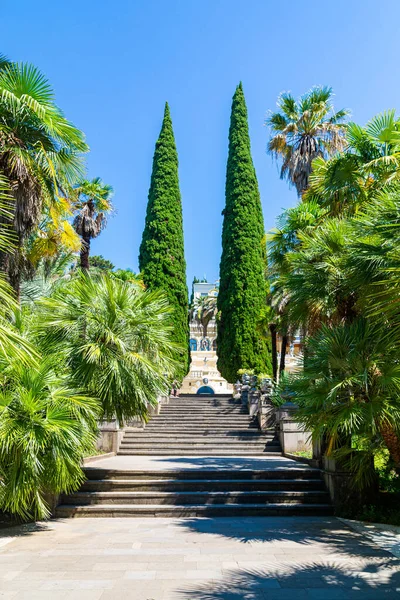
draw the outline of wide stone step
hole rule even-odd
[[[161,446],[166,449],[195,449],[204,448],[209,450],[212,449],[217,449],[229,448],[232,452],[236,449],[257,448],[262,448],[265,446],[273,447],[279,450],[281,449],[279,444],[275,441],[257,440],[252,440],[238,441],[230,439],[216,442],[211,438],[208,440],[206,439],[195,442],[191,440],[185,441],[172,441],[165,438],[164,440],[152,441],[143,439],[140,441],[126,440],[121,442],[121,448],[125,448],[129,447],[134,448],[140,448],[156,446]]]
[[[181,419],[178,421],[174,419],[160,419],[157,421],[157,425],[168,426],[174,426],[178,425],[185,426],[196,426],[205,429],[211,428],[215,426],[224,428],[226,430],[238,427],[253,428],[258,428],[257,424],[253,424],[246,420],[241,421],[235,420],[231,420],[229,421],[217,419],[213,420],[201,420],[191,419]]]
[[[204,424],[206,423],[190,423],[188,422],[183,424],[179,423],[168,423],[168,424],[156,422],[150,422],[145,427],[132,429],[133,430],[140,431],[144,429],[149,430],[157,430],[190,431],[220,431],[224,432],[239,431],[258,432],[260,431],[256,423],[236,423],[228,425],[224,425],[220,423]]]
[[[163,435],[170,436],[176,436],[189,438],[192,437],[214,437],[217,439],[225,439],[234,438],[249,439],[249,440],[258,438],[271,439],[278,436],[274,434],[266,434],[257,429],[231,430],[222,430],[196,429],[186,428],[179,430],[168,428],[161,428],[156,430],[153,428],[147,428],[133,432],[133,431],[124,433],[124,438],[135,438],[148,436],[159,437]]]
[[[161,407],[161,411],[160,414],[165,414],[169,413],[178,414],[193,414],[197,413],[202,415],[220,413],[218,414],[223,414],[246,415],[249,419],[249,414],[247,409],[239,406],[213,407],[204,407],[188,406],[180,407],[178,406],[174,407],[169,406],[165,407]]]
[[[155,422],[169,425],[183,423],[187,424],[198,425],[202,427],[207,427],[211,425],[221,425],[224,427],[234,427],[238,425],[250,425],[250,420],[245,418],[243,420],[242,417],[235,419],[222,419],[219,417],[203,419],[200,417],[192,417],[188,416],[180,417],[179,420],[172,417],[162,417],[158,416]]]
[[[196,436],[197,435],[213,435],[227,437],[237,435],[259,436],[261,433],[259,429],[254,428],[232,429],[198,428],[188,426],[186,427],[177,428],[167,427],[146,427],[146,429],[137,430],[139,433],[144,432],[157,435],[164,434],[174,434],[179,435],[183,434]]]
[[[123,439],[121,443],[121,448],[124,447],[140,448],[160,444],[167,448],[175,449],[178,448],[191,448],[204,447],[217,449],[222,447],[239,448],[262,447],[266,445],[273,446],[280,450],[280,445],[274,440],[257,439],[243,440],[233,438],[221,439],[216,439],[210,436],[210,438],[205,437],[201,438],[190,438],[186,440],[179,438],[175,440],[166,436],[163,438],[158,438],[154,439],[150,437],[144,437],[139,440],[135,439]]]
[[[230,409],[245,410],[246,408],[245,406],[239,403],[229,402],[219,402],[201,403],[197,403],[181,401],[182,402],[171,402],[167,404],[161,405],[162,410],[179,409],[186,409],[187,407],[195,409]]]
[[[278,504],[236,504],[208,505],[195,505],[179,506],[157,505],[93,505],[86,506],[68,505],[59,505],[56,510],[56,516],[60,518],[71,517],[171,517],[173,518],[205,516],[231,517],[236,516],[299,516],[303,515],[314,516],[327,516],[333,514],[332,506],[328,504]]]
[[[152,418],[153,421],[157,421],[162,420],[167,418],[170,419],[197,419],[206,420],[210,419],[231,420],[240,420],[248,421],[252,420],[248,414],[232,414],[232,413],[224,415],[217,411],[214,413],[210,413],[208,412],[204,414],[198,413],[198,414],[191,411],[187,411],[177,414],[171,414],[161,411],[159,415],[154,415]]]
[[[137,504],[142,505],[150,504],[163,505],[177,505],[200,504],[208,505],[217,504],[275,504],[279,503],[310,504],[317,504],[326,503],[329,497],[326,491],[282,491],[176,491],[172,492],[144,491],[108,491],[78,492],[63,498],[63,504],[84,505],[102,504],[133,505]]]
[[[237,442],[249,444],[260,442],[269,443],[273,441],[278,442],[273,436],[263,436],[259,435],[251,436],[241,436],[237,435],[233,436],[216,436],[213,434],[207,434],[207,433],[192,435],[194,434],[172,434],[162,433],[156,434],[148,432],[138,435],[125,435],[121,443],[128,443],[145,441],[148,442],[163,442],[165,441],[189,443],[210,443],[223,444]]]
[[[143,492],[158,491],[164,492],[187,491],[233,491],[271,491],[275,490],[284,491],[316,491],[324,489],[324,485],[322,480],[314,479],[289,479],[259,480],[253,479],[227,479],[223,480],[203,479],[192,480],[156,479],[118,479],[116,480],[89,480],[85,482],[81,488],[81,491],[122,491]]]
[[[250,457],[265,456],[266,454],[269,456],[281,456],[281,451],[273,451],[267,447],[263,450],[255,449],[241,450],[243,449],[235,449],[233,452],[231,449],[219,450],[207,448],[185,449],[166,449],[161,447],[156,449],[153,448],[149,449],[134,449],[128,450],[120,449],[117,454],[120,455],[141,456],[145,455],[152,456],[181,456],[186,457],[197,456],[210,457],[223,456],[227,457],[244,456]]]
[[[149,436],[156,437],[167,436],[171,436],[187,438],[196,437],[213,437],[225,439],[228,438],[234,438],[238,436],[243,439],[251,439],[260,437],[260,435],[264,437],[264,439],[273,439],[275,435],[264,435],[258,430],[246,430],[240,431],[222,430],[218,431],[214,430],[194,430],[190,428],[186,428],[182,430],[175,430],[168,428],[165,429],[161,428],[156,430],[154,429],[139,430],[141,431],[124,437],[130,438],[134,437],[138,438]]]
[[[240,419],[251,420],[248,414],[242,413],[223,413],[220,411],[211,412],[207,412],[203,413],[195,411],[188,411],[177,413],[162,411],[161,413],[152,417],[152,420],[155,421],[165,418],[172,418],[176,419],[187,418],[193,418],[205,420],[218,418],[221,420]]]
[[[246,481],[250,480],[255,481],[267,481],[282,480],[286,481],[301,480],[316,480],[321,481],[321,472],[317,469],[308,467],[300,468],[297,465],[289,469],[285,468],[245,469],[220,468],[210,469],[202,468],[167,470],[123,470],[107,469],[96,467],[86,467],[84,470],[86,476],[89,480],[118,481],[122,480],[147,481],[151,480],[156,481],[165,480],[169,481],[173,480],[178,481],[209,480],[218,481],[225,480]]]
[[[209,411],[216,411],[214,410],[226,411],[245,412],[247,408],[239,404],[226,403],[216,404],[191,404],[187,403],[175,404],[170,404],[161,406],[161,411],[182,411],[182,412],[190,410],[200,411],[204,412]]]

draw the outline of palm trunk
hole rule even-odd
[[[306,366],[307,359],[308,353],[308,349],[306,343],[306,337],[309,332],[307,330],[306,326],[301,327],[301,339],[302,343],[301,346],[303,354],[303,368],[307,367]]]
[[[82,244],[80,254],[80,266],[82,270],[89,270],[89,266],[90,242],[90,235],[86,233],[85,232],[82,236]]]
[[[9,253],[5,252],[0,252],[0,272],[4,273],[8,280],[8,282],[13,289],[18,303],[20,302],[21,271],[21,249],[20,251],[21,246],[19,242],[15,249],[11,248]]]
[[[18,270],[14,273],[9,275],[9,280],[10,284],[14,291],[17,302],[20,304],[21,281],[21,274]]]
[[[393,428],[391,424],[380,422],[379,425],[379,430],[385,443],[389,451],[390,456],[394,462],[397,471],[400,471],[400,441],[399,437]]]
[[[269,326],[271,337],[271,343],[272,361],[273,379],[276,383],[277,377],[278,368],[277,357],[277,337],[276,324],[272,322]]]
[[[286,351],[288,343],[288,336],[286,332],[282,337],[281,351],[280,360],[279,370],[280,376],[285,370],[285,365]]]

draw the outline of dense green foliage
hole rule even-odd
[[[68,121],[56,104],[52,88],[44,76],[33,65],[12,63],[6,60],[0,60],[0,173],[9,183],[12,200],[9,215],[2,215],[1,221],[11,228],[16,248],[13,253],[0,251],[0,267],[7,275],[11,284],[18,294],[21,276],[33,268],[38,255],[55,253],[60,245],[64,244],[75,250],[79,250],[79,240],[75,235],[68,220],[71,210],[71,204],[64,191],[84,172],[81,153],[88,150],[83,134]]]
[[[178,173],[178,159],[169,107],[166,103],[163,122],[159,138],[156,143],[144,231],[140,248],[139,266],[145,285],[151,290],[163,290],[167,295],[173,310],[172,320],[173,324],[173,340],[186,349],[185,353],[181,358],[181,367],[177,373],[180,377],[187,373],[189,366],[189,335],[188,312],[188,293],[186,281],[186,265],[184,255],[184,246],[182,212]]]
[[[121,423],[138,415],[146,420],[149,407],[155,404],[159,395],[168,393],[168,381],[172,379],[176,366],[173,356],[178,350],[170,339],[170,310],[166,298],[159,292],[145,291],[139,284],[121,280],[110,274],[83,275],[78,270],[48,281],[45,287],[38,285],[21,309],[10,297],[7,285],[0,279],[1,308],[0,320],[0,508],[27,519],[48,517],[49,511],[46,501],[47,495],[73,491],[82,483],[84,476],[81,466],[84,455],[93,451],[97,433],[97,420],[118,418]]]
[[[218,353],[218,368],[223,376],[230,382],[235,382],[239,368],[251,368],[258,372],[271,372],[270,350],[265,337],[261,335],[257,326],[266,298],[267,290],[264,275],[265,252],[264,247],[264,227],[261,203],[256,175],[251,156],[247,117],[247,110],[241,83],[237,88],[233,97],[229,137],[229,150],[226,179],[226,204],[223,212],[222,253],[220,265],[220,285],[218,299],[218,310],[219,314],[217,343]]]
[[[98,178],[86,181],[80,152],[88,151],[83,134],[69,123],[55,104],[51,87],[37,69],[29,65],[16,65],[0,58],[0,267],[3,272],[0,278],[0,509],[25,520],[47,518],[50,513],[48,501],[55,495],[75,491],[84,479],[82,464],[84,456],[95,451],[98,419],[116,417],[120,422],[138,416],[147,419],[149,409],[167,389],[175,374],[180,347],[171,340],[171,311],[168,301],[161,291],[145,291],[142,280],[130,270],[109,271],[112,265],[100,257],[92,276],[88,276],[90,242],[105,227],[112,189]],[[84,272],[75,267],[79,251]]]
[[[27,368],[21,361],[14,361],[2,372],[2,388],[0,392],[0,507],[4,510],[18,515],[24,519],[43,519],[50,515],[45,495],[75,491],[86,478],[80,466],[86,451],[93,451],[97,428],[96,419],[99,415],[99,406],[97,401],[73,387],[70,376],[66,371],[60,376],[59,356],[42,356],[38,365]]]
[[[269,235],[269,252],[271,287],[279,302],[284,302],[286,318],[292,329],[303,332],[304,360],[298,373],[283,382],[282,390],[294,394],[300,407],[299,417],[313,433],[314,438],[326,444],[326,451],[354,471],[354,481],[360,485],[371,479],[371,455],[387,451],[390,457],[387,469],[400,469],[400,389],[399,385],[400,313],[398,304],[400,260],[400,226],[398,217],[400,209],[400,147],[398,135],[400,123],[393,110],[374,117],[364,128],[351,122],[346,126],[345,149],[328,160],[318,157],[313,162],[308,186],[299,205],[286,211],[278,220],[278,228]]]

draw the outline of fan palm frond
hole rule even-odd
[[[332,102],[333,90],[329,87],[314,87],[297,101],[290,93],[284,93],[279,96],[277,104],[279,111],[275,113],[269,113],[266,120],[266,125],[270,128],[271,136],[268,146],[268,150],[274,157],[282,160],[281,177],[286,179],[296,187],[299,197],[307,189],[313,161],[319,157],[328,158],[343,149],[345,128],[343,123],[349,113],[345,108],[334,114]]]
[[[39,301],[40,313],[38,332],[45,347],[63,354],[71,370],[76,385],[90,394],[96,394],[101,400],[104,419],[110,419],[116,415],[120,422],[138,416],[146,418],[149,406],[155,404],[158,396],[168,392],[168,376],[176,366],[181,351],[170,339],[171,327],[170,318],[171,310],[163,294],[147,291],[106,273],[93,276],[81,275],[64,285],[57,286],[52,295]]]

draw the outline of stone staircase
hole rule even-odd
[[[88,479],[79,492],[63,498],[62,503],[56,510],[56,517],[130,517],[134,516],[149,517],[242,516],[303,515],[324,515],[331,514],[331,507],[318,470],[312,469],[230,470],[201,470],[153,471],[149,472],[137,471],[115,471],[92,468],[86,470]]]
[[[126,464],[130,456],[142,456],[174,457],[178,466],[172,470],[158,468],[138,470],[90,467],[85,469],[87,480],[78,492],[61,498],[61,503],[56,510],[56,517],[128,517],[141,516],[184,517],[207,516],[332,515],[332,508],[319,471],[297,463],[281,465],[279,443],[273,431],[261,433],[256,424],[242,408],[241,404],[227,397],[197,397],[171,399],[168,405],[162,407],[161,414],[153,417],[144,430],[127,429],[118,453]],[[191,462],[192,466],[184,468],[185,461]]]
[[[255,456],[259,454],[281,455],[281,449],[274,430],[261,433],[255,420],[251,419],[246,409],[242,407],[241,403],[233,400],[231,396],[219,397],[186,396],[188,397],[171,398],[168,404],[163,406],[160,414],[153,417],[143,430],[127,429],[124,434],[118,454],[122,455],[173,456],[196,455],[229,456]]]

